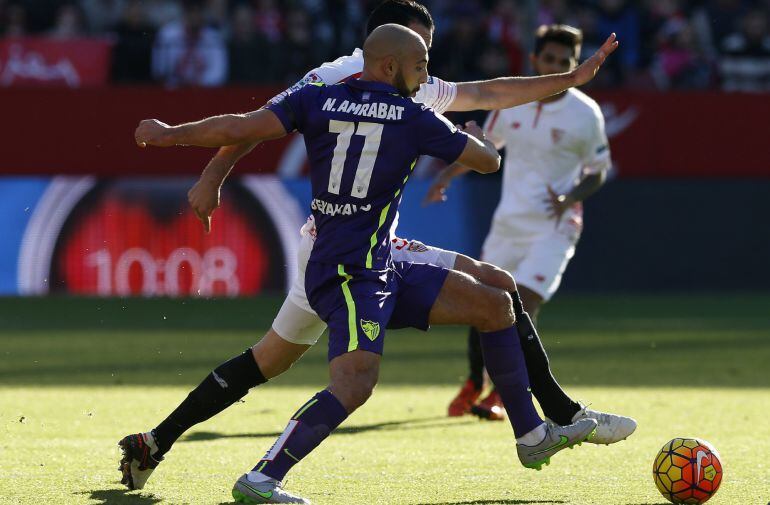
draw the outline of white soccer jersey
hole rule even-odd
[[[298,89],[307,84],[320,82],[330,85],[345,81],[349,79],[359,77],[362,73],[364,64],[363,51],[357,47],[351,55],[341,57],[331,62],[325,63],[307,73],[304,78],[285,91],[273,98],[271,102],[289,93]],[[413,100],[432,108],[438,113],[442,114],[450,107],[456,96],[457,88],[455,83],[449,82],[433,77],[429,77],[427,82],[421,86]]]
[[[484,127],[486,135],[500,148],[505,147],[505,159],[501,199],[495,213],[494,222],[504,228],[507,221],[513,229],[522,229],[522,221],[530,221],[533,226],[550,224],[551,229],[554,223],[548,218],[547,187],[551,186],[558,194],[566,194],[575,186],[585,171],[594,173],[609,169],[611,163],[603,116],[597,103],[585,94],[571,88],[562,98],[550,103],[535,102],[490,113]]]

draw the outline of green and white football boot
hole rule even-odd
[[[564,449],[579,445],[594,435],[597,425],[597,420],[583,418],[573,424],[565,426],[546,424],[546,435],[542,442],[533,446],[517,444],[518,456],[523,466],[537,470],[541,470],[543,465],[549,465],[551,456]]]
[[[282,489],[282,483],[274,479],[257,483],[251,481],[247,478],[247,474],[243,474],[236,482],[232,491],[232,495],[236,502],[250,504],[274,504],[278,503],[295,504],[303,504],[310,505],[309,501],[301,497],[293,495]]]

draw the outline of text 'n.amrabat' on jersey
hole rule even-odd
[[[318,84],[305,86],[287,95],[267,107],[278,116],[288,133],[295,130],[303,133],[309,160],[313,200],[310,207],[318,230],[310,261],[358,266],[380,270],[390,265],[390,228],[397,213],[402,191],[420,155],[431,155],[451,164],[459,157],[465,147],[468,137],[435,111],[399,94],[397,89],[387,84],[352,79],[344,83],[328,86]]]

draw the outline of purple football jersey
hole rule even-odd
[[[420,154],[430,155],[451,163],[459,157],[467,143],[467,136],[431,109],[400,95],[395,87],[382,83],[353,79],[347,82],[330,86],[310,84],[267,107],[279,117],[287,132],[296,130],[303,133],[309,159],[313,199],[311,205],[317,228],[317,237],[309,261],[359,266],[379,271],[390,264],[389,232],[399,204],[402,191]]]

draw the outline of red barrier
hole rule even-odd
[[[28,174],[35,173],[60,174],[87,173],[104,175],[117,174],[198,174],[214,151],[196,148],[138,149],[133,142],[133,130],[140,119],[155,117],[171,123],[195,120],[208,115],[253,110],[280,90],[276,88],[237,88],[164,90],[155,87],[139,88],[112,88],[80,90],[52,89],[5,89],[0,94],[4,139],[0,173]],[[695,177],[714,176],[737,177],[770,177],[770,150],[767,139],[770,114],[770,95],[749,95],[710,93],[654,94],[619,92],[596,94],[605,111],[614,159],[621,177]],[[260,147],[240,164],[240,172],[275,171],[285,150],[288,140],[282,139]]]
[[[275,94],[272,89],[185,89],[170,91],[152,87],[115,87],[84,90],[49,89],[44,91],[31,89],[12,89],[0,91],[0,108],[3,112],[4,143],[1,172],[21,174],[42,173],[48,174],[151,175],[198,174],[215,151],[201,148],[137,148],[133,138],[134,129],[142,118],[157,118],[172,123],[196,120],[209,115],[248,111],[258,108]],[[282,139],[257,148],[239,170],[243,172],[274,171],[286,140]]]
[[[44,38],[0,38],[0,86],[6,87],[15,86],[59,86],[75,88],[106,85],[109,74],[112,43],[107,40],[97,39],[73,39],[63,40]]]
[[[604,110],[614,161],[621,177],[770,177],[770,118],[770,94],[682,93],[647,93],[617,92],[600,94],[596,97]]]

